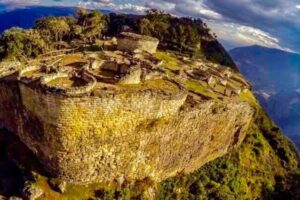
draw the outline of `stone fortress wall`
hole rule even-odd
[[[32,151],[36,153],[47,170],[55,176],[71,182],[90,182],[101,180],[108,182],[127,174],[127,179],[131,180],[141,179],[153,172],[158,159],[152,156],[150,160],[136,161],[140,158],[138,153],[143,154],[148,152],[138,152],[140,132],[136,130],[145,123],[163,119],[168,119],[177,114],[180,107],[184,104],[186,97],[186,91],[181,91],[173,96],[169,96],[151,91],[139,91],[120,93],[109,93],[102,92],[102,96],[93,96],[85,95],[77,96],[78,92],[59,95],[48,91],[46,92],[34,88],[26,82],[18,81],[10,82],[6,80],[0,83],[0,97],[1,119],[9,130],[18,134],[21,139]],[[122,151],[118,152],[119,160],[111,160],[110,156],[117,147],[115,143],[120,143]],[[108,171],[112,166],[119,167],[112,170]],[[138,167],[141,171],[137,174]],[[143,171],[146,167],[148,171]],[[120,173],[123,169],[124,174]],[[134,167],[130,165],[137,165]]]
[[[99,82],[89,73],[78,74],[77,72],[67,76],[63,70],[55,73],[46,74],[38,67],[32,67],[21,69],[16,67],[15,70],[7,70],[0,75],[0,120],[3,120],[5,127],[18,135],[23,142],[36,154],[43,165],[53,176],[69,182],[80,183],[100,182],[107,183],[141,180],[148,178],[159,181],[182,172],[191,172],[211,160],[224,154],[241,143],[251,119],[253,112],[247,103],[233,100],[221,102],[212,100],[204,101],[193,107],[189,107],[186,102],[187,91],[177,83],[167,79],[162,81],[163,85],[168,84],[174,88],[170,91],[157,88],[135,89],[139,84],[125,86],[121,87]],[[70,77],[81,79],[81,85],[64,85],[64,82],[52,83],[56,79],[66,78],[68,82]]]
[[[109,95],[106,97],[60,97],[54,94],[43,94],[22,85],[20,87],[23,105],[29,118],[29,122],[34,130],[42,134],[35,138],[32,138],[25,143],[40,153],[48,170],[61,178],[77,182],[95,181],[99,179],[107,181],[111,181],[112,177],[118,177],[118,171],[127,170],[128,179],[136,179],[143,178],[145,172],[141,171],[139,175],[135,175],[137,169],[133,169],[130,165],[135,164],[140,170],[144,167],[154,165],[154,161],[150,160],[145,163],[135,162],[136,159],[140,159],[137,153],[144,154],[148,153],[135,151],[140,144],[139,138],[141,133],[138,130],[140,125],[149,121],[167,119],[176,114],[179,108],[185,101],[186,96],[184,93],[181,98],[169,99],[161,99],[149,93]],[[119,148],[123,149],[118,151],[119,160],[111,160],[109,156],[114,156],[114,150]],[[29,138],[27,134],[25,131],[25,138]],[[108,171],[114,166],[115,170]],[[115,146],[118,142],[120,146]],[[111,173],[106,176],[105,173]]]
[[[10,63],[4,62],[0,64],[0,70],[1,68],[0,75],[0,120],[4,127],[11,131],[15,133],[18,132],[19,116],[21,106],[21,102],[19,88],[17,78],[18,70],[20,67],[20,63]]]

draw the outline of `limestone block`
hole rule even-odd
[[[130,69],[130,72],[121,79],[119,83],[122,84],[139,84],[141,83],[141,79],[142,71],[140,67],[132,67],[134,68]]]
[[[159,43],[159,40],[155,38],[150,37],[127,32],[124,32],[120,34],[120,35],[117,39],[117,48],[122,51],[126,51],[133,52],[137,50],[140,50],[148,52],[152,54],[156,52],[157,47]]]
[[[216,79],[212,76],[210,78],[209,76],[208,82],[209,86],[214,87],[217,83]]]
[[[94,69],[99,69],[104,63],[104,61],[102,60],[94,60],[91,64],[91,68]]]

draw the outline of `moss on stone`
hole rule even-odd
[[[209,97],[214,98],[218,97],[217,96],[215,93],[208,89],[208,88],[207,84],[201,81],[192,80],[188,80],[185,82],[185,86],[187,89],[199,94]]]
[[[163,67],[173,69],[178,69],[180,68],[179,63],[180,63],[178,59],[174,56],[171,55],[166,52],[159,51],[154,54],[156,57],[157,58],[163,61]]]

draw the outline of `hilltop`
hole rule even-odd
[[[250,85],[237,70],[231,58],[203,22],[199,19],[177,18],[163,12],[152,10],[144,16],[136,17],[114,14],[104,15],[96,11],[87,11],[80,9],[75,17],[49,17],[38,20],[33,30],[13,29],[5,31],[0,40],[0,55],[2,59],[0,71],[0,117],[3,128],[0,140],[1,148],[1,181],[0,194],[6,196],[19,196],[29,199],[210,199],[244,199],[279,198],[283,196],[290,199],[298,198],[299,156],[294,146],[283,135],[262,109],[252,93]]]

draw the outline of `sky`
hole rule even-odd
[[[154,0],[150,1],[144,0],[0,0],[0,10],[10,10],[22,7],[35,5],[50,6],[79,6],[94,9],[105,9],[127,13],[143,14],[147,10],[151,8],[160,9],[178,16],[186,16],[203,19],[218,36],[219,39],[224,45],[228,49],[241,46],[258,45],[294,52],[300,52],[300,0]]]

